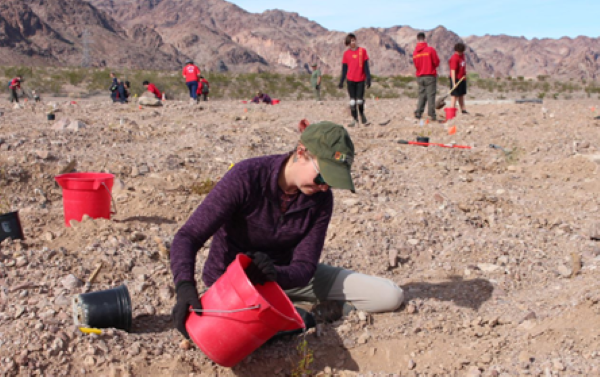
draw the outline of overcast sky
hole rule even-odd
[[[269,9],[279,9],[297,13],[320,24],[327,29],[348,32],[364,27],[388,27],[398,25],[404,25],[427,30],[442,25],[461,36],[493,34],[545,38],[575,37],[579,35],[594,37],[600,37],[600,0],[487,0],[482,1],[470,0],[431,0],[425,1],[383,0],[256,0],[229,0],[233,3],[250,12],[259,13]]]

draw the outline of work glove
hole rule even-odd
[[[368,90],[371,86],[371,81],[372,80],[368,79],[366,81],[366,87]]]
[[[343,82],[339,83],[338,87],[339,89],[343,89]]]
[[[321,89],[320,88],[320,86],[318,83],[315,88],[317,90]]]
[[[276,281],[277,276],[277,272],[274,264],[271,258],[264,253],[260,252],[255,253],[247,255],[253,260],[251,262],[245,270],[247,276],[252,284],[254,285],[258,284],[263,285],[267,282]]]
[[[173,309],[171,318],[174,325],[177,329],[185,338],[190,339],[189,335],[185,327],[186,319],[190,313],[189,308],[191,305],[193,309],[202,309],[202,307],[195,284],[194,282],[186,281],[182,281],[177,284],[176,289],[177,301]],[[202,313],[196,312],[197,316]]]

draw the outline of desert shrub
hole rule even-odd
[[[195,194],[198,195],[203,195],[207,194],[216,186],[217,182],[212,180],[208,178],[204,181],[200,181],[202,182],[195,183],[190,187],[190,191]]]
[[[83,69],[68,69],[64,70],[62,75],[68,83],[74,86],[76,86],[82,83],[87,76],[87,70]]]
[[[418,92],[405,90],[404,93],[408,98],[418,98]]]

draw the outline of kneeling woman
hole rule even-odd
[[[175,236],[171,250],[171,266],[178,299],[171,315],[176,327],[186,337],[185,323],[190,305],[195,309],[201,309],[194,272],[197,252],[212,235],[213,241],[202,274],[202,280],[208,288],[223,274],[239,253],[249,254],[254,259],[246,271],[253,284],[263,284],[268,281],[276,281],[292,300],[311,301],[333,300],[350,302],[357,309],[372,312],[394,311],[403,303],[403,291],[389,280],[319,263],[328,227],[333,211],[333,196],[330,187],[355,191],[350,171],[354,156],[354,146],[345,128],[330,122],[321,122],[307,126],[301,124],[302,135],[294,151],[284,155],[273,155],[249,159],[236,164],[218,183]]]

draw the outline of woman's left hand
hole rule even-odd
[[[267,254],[260,252],[255,253],[247,255],[253,259],[249,266],[245,269],[246,274],[253,285],[259,284],[262,285],[270,281],[276,281],[277,277],[277,272],[274,264],[271,258]]]

